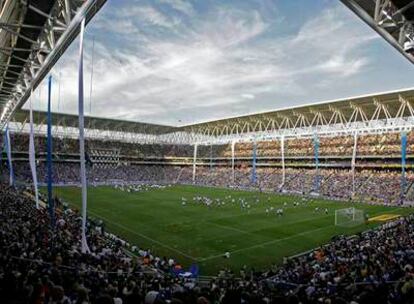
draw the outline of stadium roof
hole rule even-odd
[[[63,1],[49,0],[2,0],[0,6],[0,130],[14,111],[22,106],[29,96],[31,91],[35,89],[78,34],[81,20],[85,17],[86,24],[97,12],[107,0],[67,0]]]
[[[30,95],[31,89],[36,87],[70,44],[77,36],[80,22],[85,15],[88,22],[104,4],[106,0],[30,1],[5,1],[0,2],[1,13],[0,34],[3,38],[0,46],[1,54],[0,61],[2,73],[0,77],[0,129],[14,111],[20,108]],[[375,94],[287,108],[250,115],[228,118],[181,126],[173,126],[95,117],[86,117],[86,126],[94,137],[127,134],[129,139],[146,134],[149,141],[165,141],[167,134],[170,142],[179,138],[183,142],[200,142],[213,137],[237,136],[254,132],[280,132],[284,130],[296,130],[305,128],[316,128],[338,124],[348,125],[352,123],[386,120],[412,115],[411,111],[412,89],[393,92]],[[404,51],[405,43],[411,39],[412,5],[401,0],[388,1],[378,0],[342,0],[365,21],[373,27],[386,39],[398,48]],[[55,113],[53,117],[55,126],[73,135],[77,126],[77,115]],[[14,120],[23,127],[28,120],[27,113],[23,110],[17,110]],[[298,31],[306,38],[313,39],[311,34],[318,29],[307,24],[303,27],[309,31]],[[41,127],[45,121],[45,113],[37,111],[36,116]],[[252,94],[240,94],[247,100],[246,104],[252,105]],[[283,87],[283,83],[275,82],[272,87]],[[314,43],[318,45],[326,43],[325,38]],[[365,17],[374,15],[374,23]],[[274,98],[272,93],[270,99],[290,100],[282,98]],[[295,39],[304,44],[308,40]],[[333,65],[335,70],[337,61],[328,63]],[[224,94],[231,96],[234,91],[229,91]],[[190,139],[181,134],[192,134]],[[410,54],[403,52],[406,57],[410,59]],[[394,43],[398,33],[398,45]],[[254,22],[261,19],[255,15]],[[340,60],[348,64],[345,57]],[[162,95],[169,96],[162,90]],[[218,96],[208,97],[213,100]],[[261,28],[269,28],[263,24]],[[195,97],[189,93],[190,99]],[[266,67],[270,62],[264,62]],[[269,77],[274,83],[274,77]],[[365,38],[368,42],[372,38]],[[98,133],[105,131],[104,135]]]
[[[346,5],[400,52],[409,60],[414,64],[414,1],[410,0],[393,0],[389,1],[381,0],[340,0]]]
[[[327,125],[339,122],[345,123],[349,122],[364,121],[372,119],[379,120],[397,116],[402,102],[407,101],[414,104],[414,89],[409,89],[351,97],[346,99],[342,99],[311,103],[301,106],[287,108],[244,116],[236,117],[190,125],[183,127],[183,129],[194,132],[205,134],[213,134],[218,135],[228,128],[230,133],[243,133],[268,130],[272,128],[284,128],[308,126]],[[383,106],[382,111],[377,110],[379,106]],[[408,115],[412,113],[407,112]]]
[[[178,128],[169,126],[120,120],[85,116],[85,128],[88,129],[105,130],[117,132],[126,132],[157,135],[173,132]],[[68,128],[78,128],[78,116],[76,115],[57,113],[53,113],[52,118],[52,125]],[[29,112],[26,110],[19,110],[13,115],[12,121],[24,123],[29,121]],[[36,124],[41,125],[46,124],[47,118],[47,112],[34,111],[34,120]]]
[[[93,116],[179,126],[209,119],[218,119],[231,115],[242,115],[292,104],[298,105],[309,100],[324,100],[411,86],[410,80],[414,74],[413,67],[339,1],[280,1],[254,0],[240,1],[230,0],[190,1],[160,0],[131,2],[126,0],[114,0],[108,2],[88,26],[85,35],[85,55],[84,62],[86,101]],[[77,114],[76,81],[77,77],[78,45],[73,42],[53,68],[52,111]],[[89,14],[93,15],[104,1],[71,1],[74,22],[79,21],[75,16],[76,6],[83,2],[90,7]],[[33,92],[34,107],[39,110],[45,110],[44,86]],[[15,93],[15,102],[21,104],[28,97],[27,88],[16,86],[15,90],[24,90],[24,94]],[[64,15],[62,7],[67,1],[56,1],[55,6],[62,8],[57,20],[62,24]],[[64,26],[57,24],[52,31],[56,39]],[[57,59],[64,49],[54,51]],[[71,37],[67,34],[66,42],[70,43]],[[9,113],[15,108],[8,104]],[[383,81],[385,72],[388,81]],[[177,6],[178,1],[185,6]],[[35,70],[38,64],[32,64]]]
[[[124,121],[93,117],[85,117],[86,136],[95,139],[109,139],[133,142],[190,144],[195,143],[226,143],[237,140],[269,139],[284,136],[289,137],[337,134],[370,133],[375,133],[387,131],[399,131],[410,130],[414,125],[414,88],[403,90],[393,91],[309,104],[304,106],[286,108],[250,115],[205,122],[177,127]],[[53,113],[53,123],[55,131],[61,136],[77,137],[78,116],[73,115]],[[15,129],[28,131],[27,123],[29,119],[28,111],[20,110],[15,114],[13,124]],[[39,127],[38,132],[45,134],[46,112],[34,112],[34,120]]]

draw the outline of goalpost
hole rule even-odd
[[[339,209],[335,211],[335,226],[348,227],[352,227],[357,226],[364,223],[365,219],[363,210],[354,208],[355,207],[353,207],[349,208]]]

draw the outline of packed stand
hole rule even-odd
[[[281,266],[274,266],[264,271],[242,268],[239,273],[223,270],[209,282],[201,285],[197,280],[176,278],[168,271],[178,264],[172,259],[158,258],[149,251],[138,249],[112,234],[105,232],[104,224],[89,219],[87,236],[91,254],[81,254],[80,217],[76,211],[63,207],[57,212],[55,229],[51,226],[46,208],[36,209],[30,197],[2,184],[0,190],[0,297],[3,303],[138,303],[287,303],[305,304],[328,303],[342,303],[365,304],[372,303],[409,304],[414,302],[414,216],[398,219],[387,223],[374,230],[349,238],[342,237],[309,253],[285,260]],[[138,252],[138,257],[126,255],[125,248]]]

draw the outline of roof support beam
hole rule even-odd
[[[78,34],[81,21],[85,18],[87,23],[96,14],[107,0],[85,0],[81,1],[65,0],[57,0],[49,15],[26,0],[18,0],[30,10],[38,14],[47,19],[43,30],[32,48],[23,48],[1,47],[0,51],[9,52],[9,56],[13,51],[31,52],[30,59],[26,64],[21,77],[28,79],[25,90],[22,96],[14,101],[8,103],[7,107],[3,107],[3,111],[0,114],[0,130],[4,128],[5,124],[16,110],[23,105],[25,101],[29,98],[30,92],[36,88]],[[8,31],[13,31],[9,26]]]
[[[404,16],[396,8],[390,0],[375,0],[375,8],[373,12],[363,5],[364,1],[358,0],[341,0],[344,4],[379,34],[389,43],[394,47],[412,63],[414,63],[414,53],[408,52],[405,49],[405,42],[413,41],[414,37],[410,33],[413,27],[410,20],[406,20]]]
[[[2,27],[0,26],[2,29],[6,31],[15,36],[17,36],[24,40],[33,44],[36,44],[37,42],[19,33],[15,31],[10,29],[10,28],[2,26],[4,27]]]
[[[0,63],[0,67],[4,67],[8,68],[11,67],[16,68],[20,68],[23,66],[19,65],[11,64]]]
[[[13,74],[17,76],[20,76],[22,74],[11,70],[7,70],[7,73],[9,73]]]
[[[408,110],[410,116],[413,117],[414,117],[414,111],[412,106],[409,100],[408,100],[404,97],[401,95],[399,95],[399,100],[401,104],[401,105],[396,115],[397,118],[403,118],[405,114],[406,110]]]
[[[412,1],[410,2],[406,5],[395,12],[393,15],[394,16],[398,14],[401,14],[412,7],[414,7],[414,2]]]
[[[43,27],[34,25],[27,24],[23,24],[17,23],[13,24],[2,22],[0,22],[0,28],[10,28],[8,27],[15,28],[22,28],[39,29],[43,29]]]
[[[33,5],[24,0],[20,0],[20,2],[26,6],[27,8],[40,15],[48,19],[53,19],[53,16],[50,15],[44,12]]]
[[[0,47],[0,50],[7,51],[14,51],[27,52],[31,52],[34,50],[25,48],[20,48],[4,47]]]

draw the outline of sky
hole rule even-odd
[[[324,101],[405,88],[413,87],[414,66],[338,0],[109,0],[87,26],[85,34],[84,65],[85,91],[85,115],[177,126]],[[75,39],[52,70],[52,108],[54,112],[77,114],[78,107],[77,90],[79,39]],[[46,80],[32,93],[34,109],[46,111]]]

